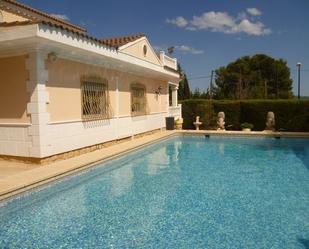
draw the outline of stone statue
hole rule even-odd
[[[196,115],[196,120],[193,124],[195,125],[197,131],[198,129],[199,131],[199,126],[203,123],[199,121],[199,118],[201,117],[197,116]]]
[[[223,112],[219,112],[217,116],[217,130],[225,130],[225,120],[224,122],[225,118],[225,113]]]
[[[276,130],[275,129],[275,116],[274,112],[268,112],[267,115],[266,122],[266,126],[265,130],[272,131]]]

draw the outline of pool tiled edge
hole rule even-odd
[[[109,147],[105,148],[65,160],[55,162],[4,178],[0,180],[0,201],[11,198],[12,197],[55,180],[94,166],[101,162],[115,158],[138,149],[142,147],[168,138],[173,136],[182,135],[198,135],[221,136],[256,136],[279,137],[292,137],[309,138],[309,133],[301,132],[298,133],[294,132],[260,132],[224,131],[202,130],[198,131],[192,130],[177,130],[173,131],[165,131],[146,136],[122,143],[113,145]]]

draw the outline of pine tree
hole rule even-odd
[[[262,54],[257,54],[253,56],[245,56],[240,58],[224,67],[219,68],[215,72],[215,81],[216,85],[215,90],[215,98],[220,99],[235,99],[274,98],[288,98],[292,97],[292,81],[290,75],[290,70],[287,65],[287,62],[281,59],[275,59],[269,56]]]
[[[186,74],[182,69],[179,63],[178,64],[178,71],[180,75],[181,79],[179,83],[178,95],[178,99],[180,100],[189,99],[190,97],[190,90],[188,80]]]

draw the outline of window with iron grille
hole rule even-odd
[[[133,116],[141,115],[145,115],[146,113],[146,90],[144,85],[136,83],[131,85],[131,112]]]
[[[109,108],[108,91],[108,87],[107,80],[103,79],[92,80],[86,79],[81,82],[82,105],[82,120],[93,120],[104,119],[109,118]]]

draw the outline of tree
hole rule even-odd
[[[253,56],[244,56],[229,64],[225,67],[221,67],[215,71],[215,80],[216,86],[214,89],[214,95],[216,99],[249,99],[260,98],[264,99],[271,98],[292,98],[292,80],[290,76],[290,70],[287,65],[287,62],[281,59],[277,60],[269,56],[262,54],[257,54]]]
[[[199,89],[200,88],[195,88],[194,92],[192,94],[191,92],[191,97],[194,99],[200,99],[201,97],[201,93]]]
[[[191,98],[194,99],[208,99],[210,98],[209,89],[206,90],[208,91],[200,91],[200,89],[199,88],[195,88],[194,92],[191,92]]]
[[[179,83],[178,94],[178,99],[180,100],[189,99],[190,97],[190,90],[186,74],[182,69],[179,63],[178,64],[178,71],[180,75],[181,79]]]

